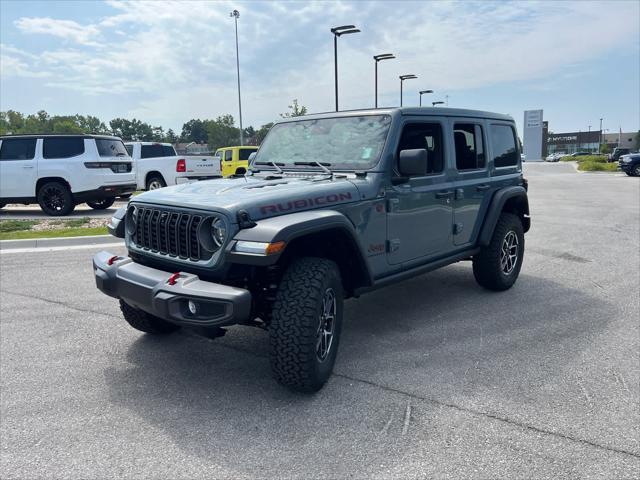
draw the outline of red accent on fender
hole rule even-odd
[[[115,256],[112,256],[108,259],[107,264],[110,266],[112,266],[115,261],[120,258],[118,255],[113,255]]]
[[[180,276],[180,273],[176,272],[177,273],[173,273],[169,278],[167,283],[170,285],[175,285],[177,281],[177,280]]]

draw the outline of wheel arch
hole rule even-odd
[[[35,190],[35,196],[37,197],[39,191],[41,187],[45,184],[49,182],[56,182],[64,184],[69,190],[73,194],[70,183],[66,179],[62,177],[52,176],[44,177],[38,179],[36,183]]]
[[[527,193],[524,187],[520,186],[514,186],[498,190],[494,195],[489,205],[483,226],[480,232],[478,243],[482,246],[487,246],[490,242],[496,225],[501,213],[506,212],[515,214],[519,216],[522,222],[524,233],[530,229],[530,215]]]
[[[145,179],[144,183],[145,187],[146,188],[149,181],[152,177],[156,176],[160,177],[165,184],[167,183],[166,180],[162,174],[162,173],[156,170],[151,170],[145,175]]]
[[[253,228],[241,230],[227,249],[230,263],[240,263],[264,266],[279,264],[285,267],[295,259],[305,256],[327,258],[336,262],[340,270],[346,292],[350,294],[359,288],[372,285],[373,281],[371,271],[353,225],[344,215],[336,211],[321,211],[302,212],[258,221]],[[264,257],[240,254],[232,250],[237,240],[271,243],[286,242],[283,253]]]

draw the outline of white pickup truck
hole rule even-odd
[[[212,156],[202,155],[177,155],[173,146],[168,143],[144,142],[126,142],[125,146],[135,165],[137,188],[141,190],[150,190],[197,180],[201,180],[222,177],[219,162],[215,162]]]

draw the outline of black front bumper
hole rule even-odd
[[[97,189],[88,191],[74,193],[73,195],[76,202],[81,203],[88,201],[93,201],[106,199],[120,196],[130,194],[136,191],[137,187],[136,183],[130,184],[103,186]]]
[[[169,281],[171,273],[135,263],[128,257],[118,257],[109,266],[109,261],[114,255],[103,250],[92,258],[97,288],[107,295],[123,300],[128,304],[163,319],[180,325],[201,326],[222,326],[245,322],[250,319],[252,299],[248,290],[200,280],[198,276],[181,272],[172,286]],[[196,314],[189,311],[189,300],[196,306]]]

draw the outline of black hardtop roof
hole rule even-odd
[[[87,138],[102,139],[121,140],[121,138],[116,136],[109,135],[89,134],[67,134],[47,133],[42,134],[16,134],[4,135],[0,136],[0,139],[9,138],[33,138],[56,137]]]
[[[348,110],[317,113],[307,115],[300,117],[291,117],[281,120],[275,123],[282,123],[299,120],[322,118],[329,118],[365,115],[376,115],[384,114],[404,116],[424,116],[482,118],[512,122],[515,121],[510,115],[492,112],[459,108],[437,107],[428,107],[386,107],[380,108]]]

